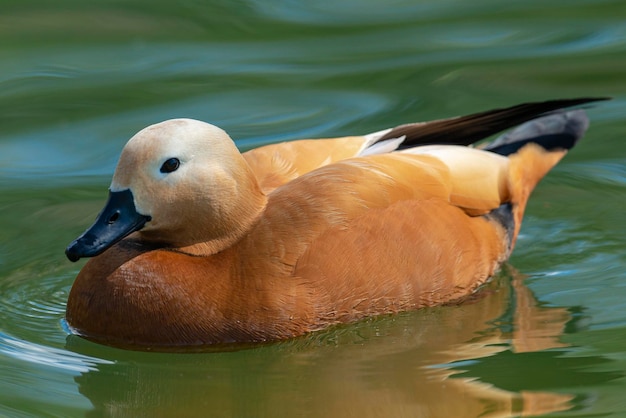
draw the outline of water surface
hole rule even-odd
[[[48,2],[30,0],[3,5],[0,24],[0,417],[297,416],[491,417],[552,414],[566,417],[626,415],[626,264],[624,211],[626,207],[626,17],[621,1],[530,1],[507,4],[491,0],[402,1],[387,2],[340,0],[333,3],[249,0],[197,2]],[[377,318],[285,342],[230,352],[183,355],[129,352],[90,343],[68,333],[62,322],[68,291],[82,263],[70,264],[63,255],[64,247],[89,225],[102,206],[119,152],[128,138],[146,125],[173,117],[190,117],[212,122],[229,131],[242,151],[266,143],[298,138],[367,133],[406,122],[446,117],[533,100],[596,95],[615,97],[588,110],[592,124],[586,139],[545,179],[533,195],[515,253],[501,275],[481,295],[469,303]]]

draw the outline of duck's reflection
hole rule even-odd
[[[530,416],[566,410],[572,407],[573,395],[542,390],[525,389],[523,384],[513,391],[497,387],[482,378],[464,377],[463,368],[502,352],[520,353],[535,352],[566,346],[558,340],[571,316],[565,308],[541,307],[523,282],[523,277],[509,269],[472,300],[461,304],[382,318],[343,327],[291,341],[237,352],[181,355],[125,352],[93,345],[72,336],[68,342],[69,348],[118,360],[113,364],[105,364],[76,378],[80,392],[92,401],[95,416],[286,416],[493,417]],[[532,381],[532,376],[508,376],[504,367],[500,378]]]

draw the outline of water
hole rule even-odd
[[[626,205],[626,13],[621,1],[528,1],[508,4],[491,0],[402,1],[385,2],[341,0],[326,4],[278,0],[225,2],[49,2],[30,0],[3,4],[0,22],[0,417],[272,416],[389,416],[460,417],[552,414],[565,417],[626,415],[626,270],[624,209]],[[481,296],[469,303],[373,319],[285,342],[230,352],[183,355],[128,352],[97,345],[68,334],[63,325],[65,301],[79,266],[64,259],[63,248],[89,225],[103,204],[115,162],[125,141],[141,127],[171,117],[192,117],[215,123],[229,131],[243,150],[272,141],[371,132],[405,122],[445,117],[533,100],[610,94],[615,99],[589,109],[592,125],[586,139],[543,181],[531,200],[519,243],[508,267]]]

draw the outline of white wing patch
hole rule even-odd
[[[375,143],[367,148],[363,149],[359,154],[359,156],[363,156],[380,154],[389,153],[395,151],[405,139],[405,135],[398,138],[394,138]]]
[[[374,155],[388,153],[395,151],[405,139],[405,135],[400,137],[388,139],[383,141],[379,141],[381,138],[393,129],[384,130],[369,134],[364,136],[366,142],[356,156],[361,156]]]

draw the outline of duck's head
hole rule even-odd
[[[174,119],[150,126],[142,130],[129,140],[122,152],[111,183],[108,201],[92,226],[66,248],[66,255],[71,261],[98,255],[123,238],[138,230],[138,239],[178,248],[203,244],[206,251],[213,252],[239,238],[263,209],[266,200],[254,175],[231,139],[222,129],[206,123],[189,119]]]

